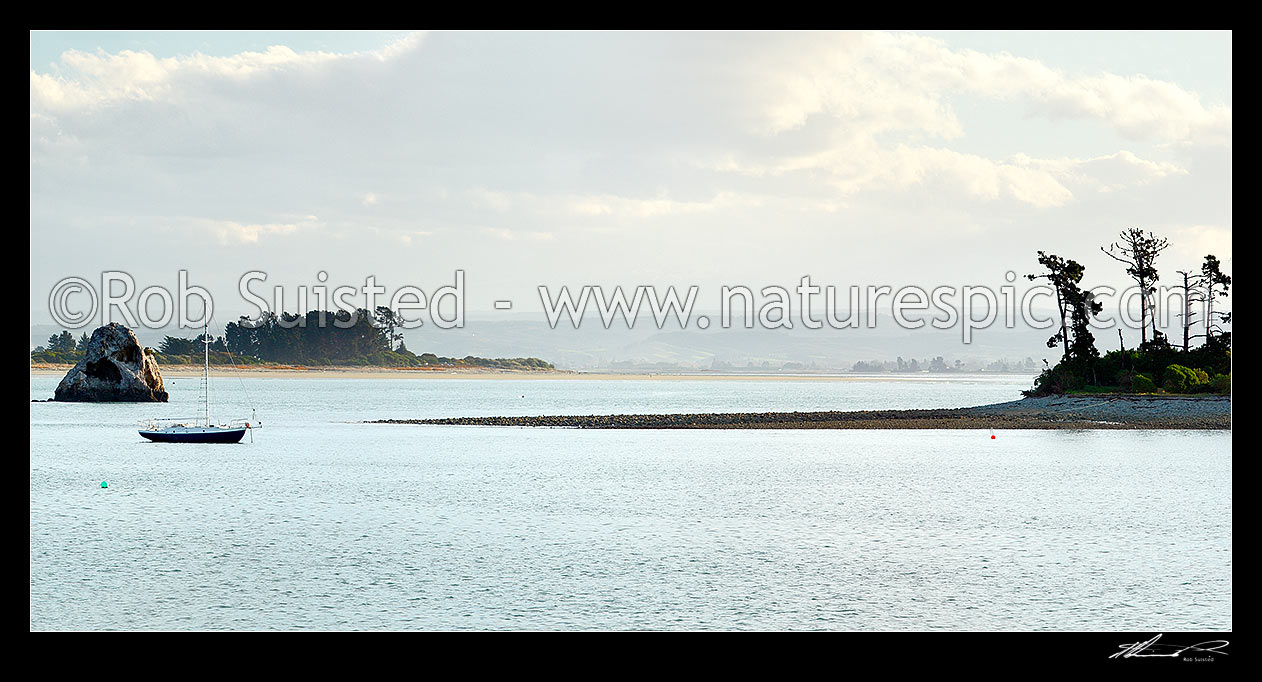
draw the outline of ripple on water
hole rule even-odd
[[[634,382],[543,382],[549,386],[409,380],[391,393],[389,380],[309,381],[252,379],[249,392],[272,413],[252,446],[177,446],[142,443],[130,426],[151,407],[32,404],[30,483],[31,628],[38,629],[583,629],[1058,630],[1231,629],[1231,433],[1007,431],[995,442],[975,431],[590,431],[360,425],[346,418],[475,414],[472,405],[491,413],[502,392],[539,396],[525,413],[597,412],[710,404],[727,411],[739,400],[739,382],[626,385]],[[750,409],[913,407],[928,388],[899,382],[866,404],[855,387],[751,381]],[[927,398],[935,407],[993,401],[986,383],[971,401],[956,384]]]

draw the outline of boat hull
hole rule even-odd
[[[177,430],[140,430],[139,434],[150,441],[161,442],[186,443],[239,443],[247,430],[244,426],[240,428],[217,429]]]

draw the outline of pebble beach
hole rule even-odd
[[[369,423],[610,429],[1198,429],[1231,430],[1231,400],[1229,396],[1183,396],[1111,395],[1107,396],[1056,396],[1031,398],[999,404],[949,409],[851,411],[610,415],[442,418],[376,420]]]

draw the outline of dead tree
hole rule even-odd
[[[1153,331],[1156,338],[1156,321],[1153,312],[1158,274],[1154,264],[1158,255],[1169,246],[1167,239],[1157,237],[1150,232],[1146,234],[1138,228],[1130,228],[1120,233],[1120,238],[1106,249],[1101,246],[1101,251],[1115,260],[1127,265],[1126,272],[1137,282],[1141,295],[1141,342],[1147,342],[1148,318],[1153,317]]]

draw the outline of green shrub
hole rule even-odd
[[[1086,384],[1085,379],[1064,366],[1063,362],[1054,367],[1043,370],[1035,379],[1033,389],[1021,392],[1027,397],[1054,395],[1062,395],[1068,392],[1082,389]]]
[[[1163,387],[1167,392],[1178,393],[1182,393],[1187,391],[1192,377],[1188,369],[1179,365],[1170,365],[1163,371]]]
[[[1131,391],[1138,393],[1156,393],[1157,387],[1150,377],[1142,373],[1138,373],[1133,376],[1131,383]]]
[[[1209,377],[1203,369],[1193,369],[1175,364],[1166,367],[1163,374],[1165,391],[1176,393],[1184,393],[1193,392],[1196,386],[1209,383]]]
[[[1117,385],[1128,389],[1129,378],[1120,376],[1121,374],[1136,371],[1149,371],[1144,365],[1144,357],[1136,350],[1121,351],[1115,350],[1108,352],[1097,361],[1096,368],[1097,375],[1103,379],[1118,377]]]
[[[1217,375],[1208,383],[1209,391],[1218,394],[1230,395],[1231,391],[1231,375],[1229,374]]]

